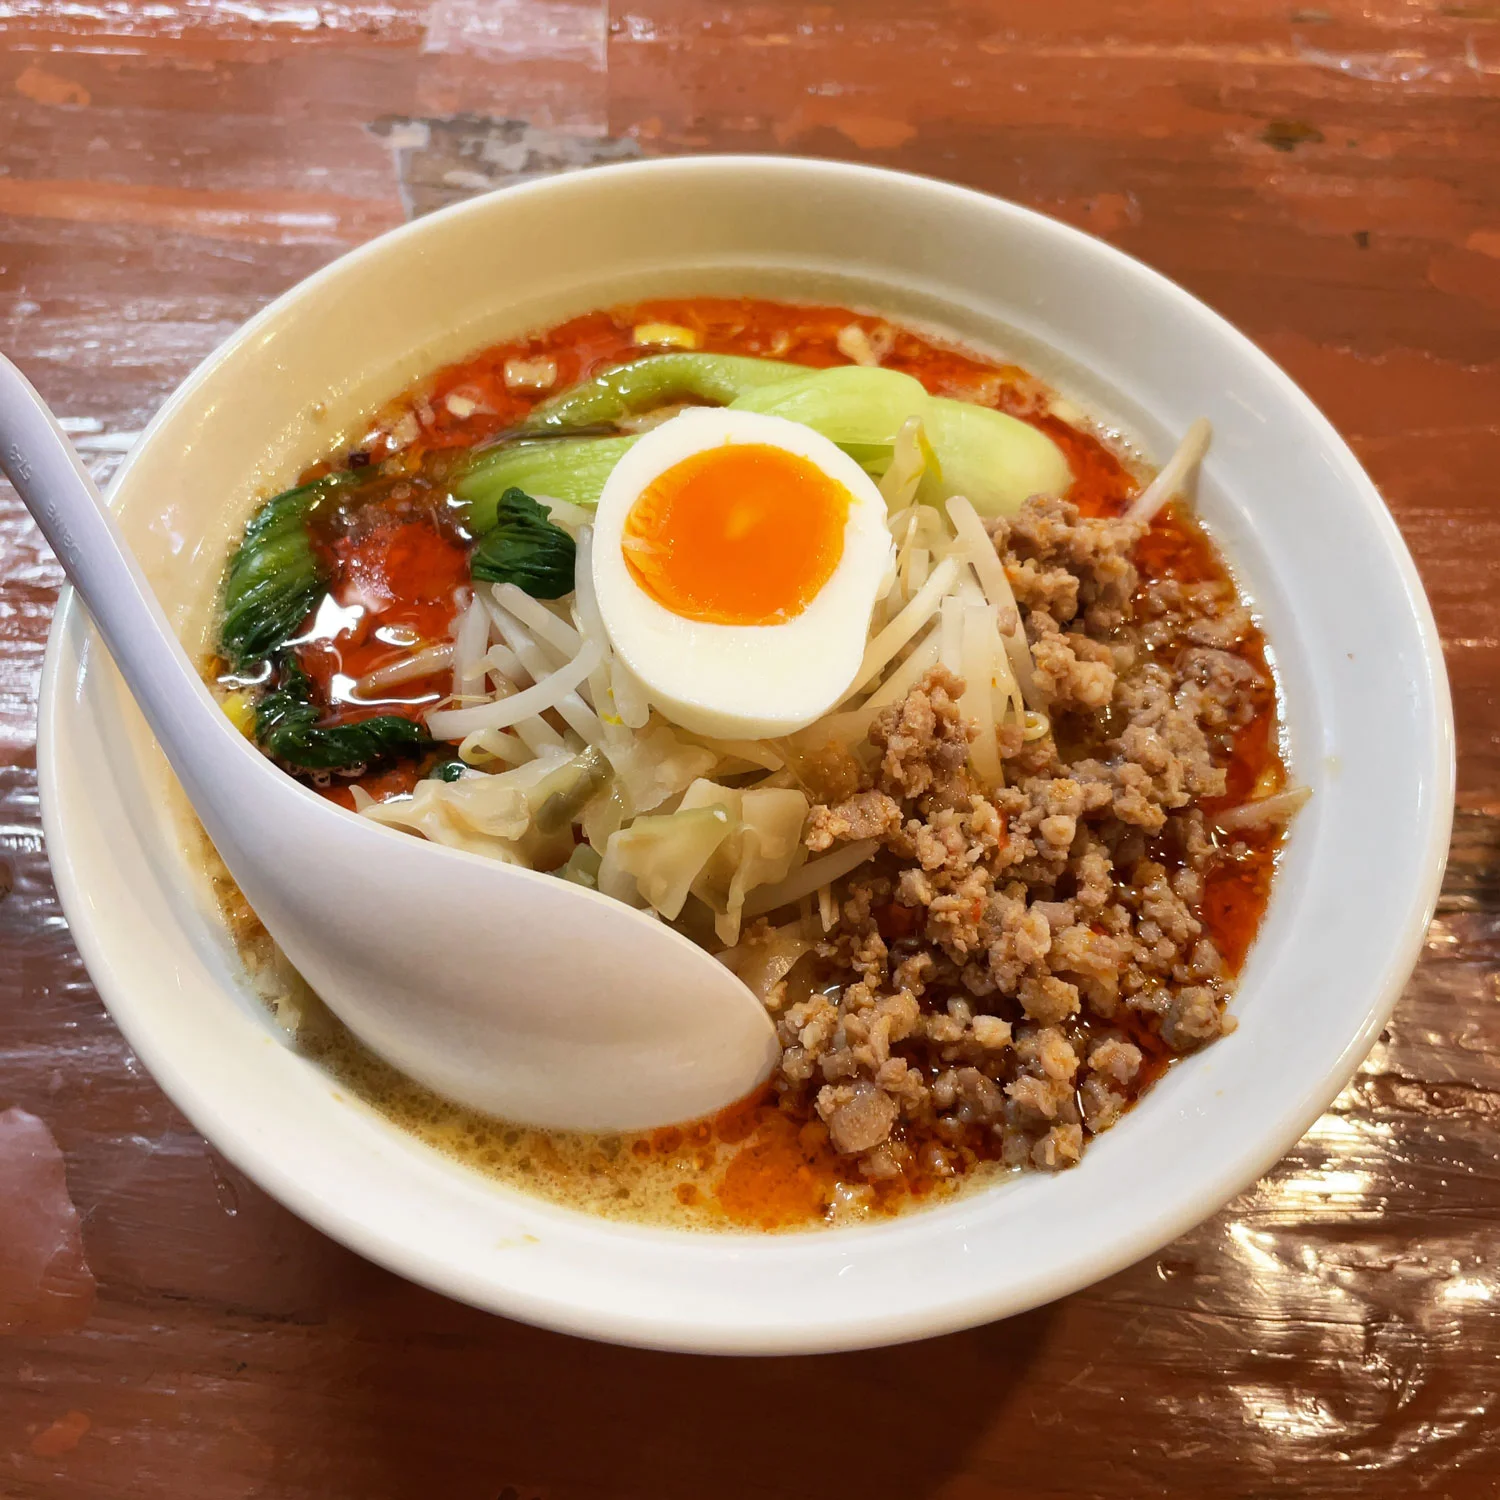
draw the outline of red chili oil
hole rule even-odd
[[[839,336],[854,323],[881,352],[884,366],[910,373],[932,391],[1001,409],[1044,430],[1065,452],[1074,476],[1068,497],[1088,515],[1119,515],[1141,486],[1135,469],[1099,435],[1055,413],[1049,390],[1020,367],[993,362],[837,307],[801,307],[754,299],[659,299],[576,318],[550,331],[497,345],[441,370],[382,413],[376,437],[416,421],[417,438],[383,463],[376,493],[356,491],[357,504],[319,512],[317,543],[332,576],[328,599],[310,616],[297,649],[333,720],[393,712],[415,717],[448,690],[446,672],[364,698],[353,688],[356,680],[422,644],[442,642],[468,586],[464,537],[447,508],[442,473],[450,455],[516,427],[544,396],[649,350],[634,343],[634,328],[650,321],[688,328],[704,351],[778,358],[817,368],[849,362]],[[568,1184],[651,1171],[677,1175],[673,1200],[687,1222],[780,1229],[828,1219],[841,1191],[871,1191],[833,1149],[816,1114],[784,1108],[767,1088],[707,1120],[632,1137],[614,1154],[603,1145],[508,1129],[506,1151],[563,1197]],[[1233,974],[1244,960],[1267,903],[1281,835],[1263,830],[1237,836],[1207,878],[1200,917]],[[987,1131],[942,1123],[914,1146],[906,1175],[873,1185],[873,1210],[886,1213],[952,1188],[996,1157],[996,1141]],[[1144,583],[1167,579],[1233,590],[1233,582],[1213,545],[1193,519],[1172,506],[1159,516],[1135,556]],[[1225,797],[1203,804],[1208,813],[1284,783],[1274,700],[1269,691],[1247,724],[1234,731],[1220,756],[1229,777]],[[1137,1094],[1162,1074],[1173,1058],[1155,1034],[1124,1010],[1116,1022],[1145,1052]],[[518,390],[506,383],[507,364],[550,360],[557,375],[546,393]],[[369,774],[360,783],[376,798],[408,790],[417,770],[406,767]],[[1265,640],[1254,625],[1231,650],[1265,672]],[[907,939],[905,908],[891,907],[880,918],[889,941]],[[489,1141],[488,1126],[468,1123],[465,1139]],[[494,1169],[498,1150],[491,1142],[476,1159]],[[347,455],[357,468],[372,455]],[[428,1099],[421,1110],[447,1108]]]

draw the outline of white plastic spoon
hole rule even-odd
[[[520,1122],[556,1128],[631,1129],[679,1122],[711,1112],[745,1095],[767,1076],[779,1049],[765,1009],[733,974],[681,935],[625,905],[564,881],[425,842],[343,811],[273,766],[231,725],[201,681],[67,437],[30,383],[0,355],[0,464],[62,562],[201,820],[247,900],[291,962],[350,1029],[388,1062],[443,1096]]]

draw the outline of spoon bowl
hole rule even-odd
[[[419,1083],[459,1103],[529,1125],[587,1130],[641,1129],[702,1117],[746,1095],[767,1077],[779,1050],[765,1008],[729,970],[674,930],[616,901],[553,877],[428,843],[350,814],[284,774],[248,742],[222,713],[190,661],[86,471],[41,397],[12,364],[0,356],[0,461],[81,596],[206,831],[246,899],[287,957],[336,1015],[373,1051]]]

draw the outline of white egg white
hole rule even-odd
[[[615,650],[644,686],[650,699],[669,719],[694,732],[721,738],[763,738],[789,733],[808,725],[837,705],[851,686],[865,650],[871,617],[893,557],[886,505],[874,481],[834,443],[801,423],[763,414],[706,408],[686,411],[646,433],[621,459],[603,488],[597,511],[592,573],[601,613]],[[849,494],[842,556],[829,580],[800,614],[779,624],[745,626],[698,622],[674,614],[643,589],[628,569],[621,543],[626,519],[645,488],[665,471],[697,453],[727,443],[767,444],[807,459]]]

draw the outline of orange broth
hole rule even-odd
[[[420,480],[424,461],[486,441],[521,422],[540,399],[614,365],[652,352],[633,343],[635,326],[653,321],[692,329],[704,351],[769,357],[821,368],[849,362],[838,348],[839,333],[853,322],[886,347],[882,364],[915,376],[932,392],[995,406],[1046,431],[1067,455],[1074,477],[1067,497],[1090,515],[1119,515],[1140,487],[1138,473],[1099,434],[1071,424],[1051,410],[1052,393],[1030,374],[843,309],[746,299],[661,299],[575,318],[547,332],[497,345],[441,370],[380,414],[374,451],[347,456],[354,468],[380,458],[380,437],[414,414],[419,435],[381,466],[386,493],[353,530],[331,523],[319,543],[334,575],[329,594],[337,606],[363,605],[363,615],[350,628],[322,628],[316,611],[305,626],[299,653],[335,719],[393,711],[417,716],[447,690],[446,674],[402,685],[372,700],[349,691],[350,681],[404,654],[412,637],[440,642],[468,585],[464,542],[435,489]],[[669,1183],[673,1219],[705,1227],[794,1228],[833,1218],[839,1193],[856,1189],[870,1211],[889,1213],[997,1170],[994,1141],[984,1132],[948,1125],[914,1150],[908,1175],[870,1186],[835,1153],[817,1116],[783,1110],[767,1088],[708,1120],[622,1139],[548,1135],[469,1115],[399,1079],[345,1039],[325,1052],[334,1067],[418,1133],[486,1169],[562,1201],[584,1203],[597,1211],[660,1217],[660,1198],[638,1189],[646,1180]],[[1233,973],[1242,965],[1267,903],[1281,835],[1269,830],[1241,835],[1208,877],[1200,917]],[[1136,551],[1142,579],[1233,585],[1221,558],[1194,519],[1169,506]],[[1205,812],[1242,801],[1253,787],[1274,790],[1284,782],[1274,701],[1269,694],[1227,749],[1228,792]],[[507,361],[553,359],[558,375],[548,392],[513,391],[504,381]],[[1159,1038],[1123,1014],[1117,1021],[1144,1050],[1143,1087],[1172,1061]],[[419,770],[407,767],[366,776],[361,783],[377,799],[408,791]],[[1233,651],[1265,669],[1265,643],[1257,627]],[[346,785],[329,793],[349,801]]]

